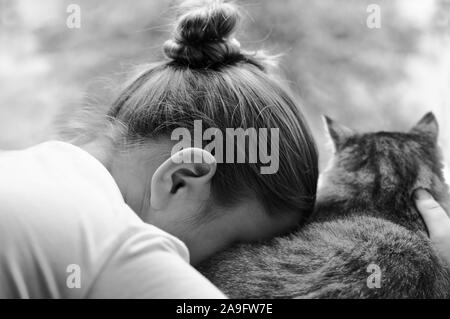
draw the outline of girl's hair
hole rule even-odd
[[[150,66],[129,84],[119,95],[106,115],[110,123],[116,123],[121,135],[130,143],[171,136],[173,129],[181,127],[192,130],[195,120],[202,120],[203,129],[217,128],[224,132],[226,128],[254,128],[279,129],[279,169],[275,174],[260,174],[261,163],[218,163],[217,170],[212,182],[214,200],[220,205],[229,206],[249,197],[255,197],[261,201],[269,214],[297,214],[299,221],[308,216],[314,207],[318,175],[318,154],[311,132],[296,102],[287,89],[269,68],[268,60],[261,53],[251,53],[241,50],[239,42],[233,36],[240,17],[237,7],[233,4],[218,0],[185,1],[181,6],[173,37],[164,44],[165,60]]]

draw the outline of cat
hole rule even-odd
[[[327,128],[334,147],[334,155],[330,168],[323,172],[315,209],[307,223],[294,232],[264,243],[240,244],[216,255],[200,265],[198,269],[227,295],[232,298],[450,298],[450,271],[435,251],[428,238],[426,227],[415,207],[412,197],[413,190],[419,187],[426,189],[448,210],[448,188],[443,178],[440,151],[437,144],[439,126],[433,113],[428,113],[408,133],[384,132],[359,134],[326,117]]]

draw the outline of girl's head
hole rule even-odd
[[[258,240],[286,231],[305,219],[313,209],[318,175],[318,155],[311,132],[295,100],[273,71],[268,59],[261,54],[243,51],[234,36],[240,17],[237,6],[219,0],[185,1],[181,6],[173,37],[164,44],[165,60],[147,67],[121,92],[109,111],[106,118],[114,132],[114,151],[105,161],[128,203],[143,219],[179,236],[187,243],[193,255],[202,250],[201,257],[192,256],[197,260],[236,240]],[[210,128],[223,132],[224,154],[236,148],[227,137],[227,129],[254,129],[259,134],[261,128],[270,132],[267,136],[258,135],[259,142],[257,155],[249,146],[251,138],[246,137],[245,163],[237,163],[235,151],[233,163],[204,161],[200,163],[180,163],[173,160],[172,149],[177,142],[170,138],[176,129],[185,128],[194,133],[194,121],[200,120],[204,131]],[[261,167],[266,164],[260,155],[263,147],[269,147],[268,154],[277,152],[278,169],[273,174],[261,174]],[[194,156],[209,156],[203,148],[212,140],[203,140],[193,149],[183,150]],[[271,140],[275,136],[270,129],[278,129],[279,139]],[[249,161],[256,156],[258,161]]]

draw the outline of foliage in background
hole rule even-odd
[[[381,0],[377,1],[355,0],[238,0],[245,11],[244,25],[238,37],[244,47],[251,49],[264,48],[274,53],[284,53],[281,65],[293,89],[301,99],[303,109],[309,119],[321,151],[321,166],[331,156],[324,147],[326,139],[320,115],[326,114],[358,130],[406,130],[426,112],[432,109],[438,116],[442,126],[441,141],[448,159],[450,159],[450,126],[446,123],[450,118],[450,2],[445,0]],[[173,1],[158,0],[108,1],[70,0],[0,0],[0,148],[18,148],[31,145],[45,139],[48,127],[55,115],[68,108],[77,108],[87,103],[101,107],[109,104],[118,85],[125,80],[129,69],[136,65],[161,59],[161,44],[170,36]],[[66,28],[66,7],[72,3],[80,4],[82,11],[82,29]],[[381,6],[382,29],[369,29],[366,25],[367,7],[372,2]]]

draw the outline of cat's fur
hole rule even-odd
[[[414,189],[420,187],[427,189],[444,206],[448,201],[448,188],[443,179],[440,153],[437,146],[438,124],[433,114],[429,113],[408,133],[385,132],[357,134],[327,118],[328,129],[335,146],[335,154],[331,168],[323,174],[323,185],[319,190],[316,208],[309,222],[292,234],[259,244],[241,244],[215,256],[200,266],[199,270],[230,297],[237,298],[448,298],[450,294],[450,276],[444,261],[440,259],[429,241],[424,223],[415,207],[411,197]],[[367,282],[376,282],[370,272],[378,267],[381,272],[379,289]]]

